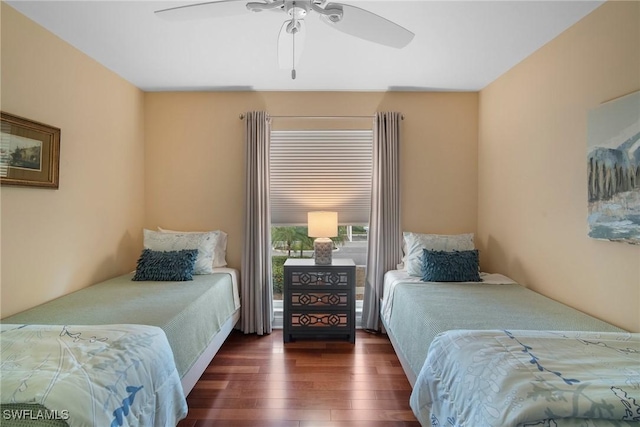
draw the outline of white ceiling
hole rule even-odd
[[[189,90],[251,90],[270,91],[327,90],[350,91],[433,90],[478,91],[603,3],[595,0],[581,1],[562,0],[548,1],[357,1],[343,1],[383,16],[414,32],[416,36],[408,46],[400,50],[379,45],[338,32],[321,22],[313,11],[307,16],[306,45],[297,68],[297,79],[291,80],[290,71],[278,68],[277,37],[286,14],[272,12],[250,13],[224,18],[205,18],[184,22],[170,22],[157,17],[153,11],[200,1],[14,1],[7,3],[144,91]]]

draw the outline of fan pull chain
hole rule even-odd
[[[296,32],[294,30],[293,35],[293,55],[291,77],[294,81],[296,79],[295,60],[295,34]]]
[[[293,22],[292,31],[292,67],[291,76],[292,80],[296,80],[295,59],[295,38],[297,31],[295,16],[295,12],[292,17],[292,24]],[[295,8],[295,1],[293,4]]]

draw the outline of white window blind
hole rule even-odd
[[[337,211],[340,224],[363,225],[368,223],[370,206],[371,188],[373,130],[308,130],[304,131],[271,131],[271,162],[270,183],[272,224],[277,225],[306,225],[308,211],[320,210]]]

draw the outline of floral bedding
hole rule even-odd
[[[0,393],[3,421],[7,422],[18,418],[36,420],[63,420],[70,426],[175,426],[187,413],[186,401],[173,358],[173,354],[163,330],[157,327],[140,325],[33,325],[1,324],[0,329],[0,343],[1,349],[0,368],[2,383]],[[33,405],[34,410],[28,409],[25,405]]]
[[[413,410],[423,426],[547,426],[551,427],[572,426],[640,426],[640,334],[608,332],[568,332],[505,330],[451,330],[438,335],[430,346],[427,359],[419,375],[410,400]]]

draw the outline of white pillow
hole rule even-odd
[[[209,274],[213,273],[213,265],[214,249],[217,239],[217,235],[210,233],[200,233],[196,234],[184,233],[165,233],[144,229],[144,248],[159,251],[174,251],[188,249],[198,249],[198,254],[195,264],[194,274]]]
[[[216,244],[214,248],[213,267],[225,267],[227,264],[226,259],[227,233],[221,230],[216,230],[208,232],[189,232],[177,231],[165,229],[158,227],[158,230],[163,233],[194,234],[205,234],[212,233],[217,235],[217,239]]]
[[[424,249],[449,252],[458,251],[475,250],[473,233],[453,235],[423,234],[408,232],[403,232],[403,249],[405,253],[403,261],[408,274],[414,276],[422,277],[422,250]]]

